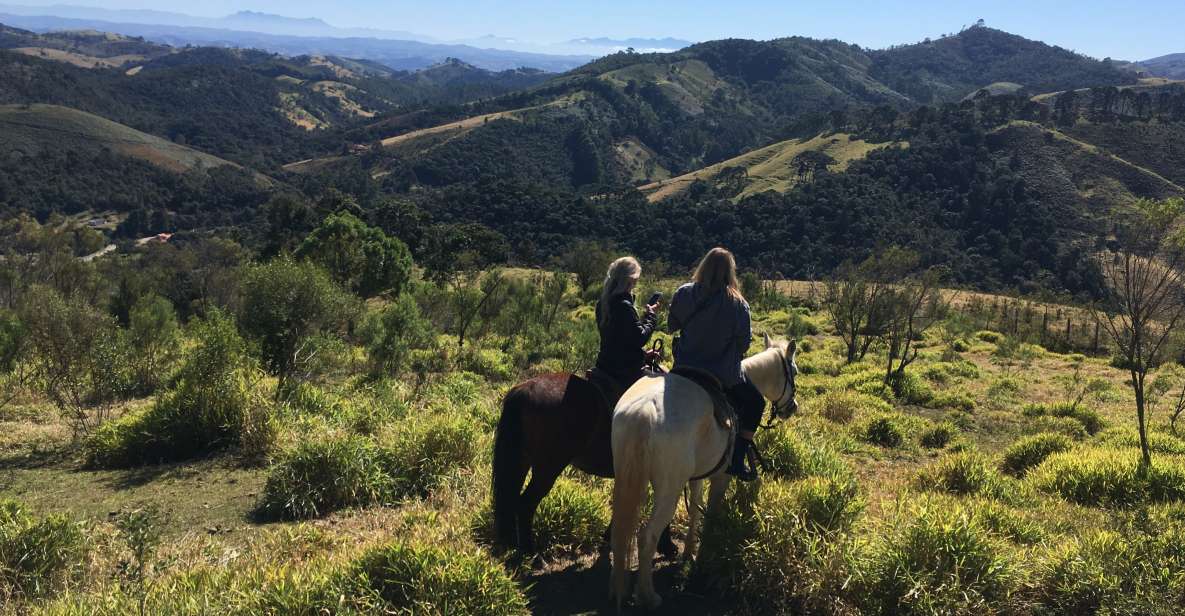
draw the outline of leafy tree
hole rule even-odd
[[[840,266],[831,278],[826,281],[823,304],[837,332],[845,343],[846,361],[850,363],[862,360],[873,342],[885,334],[891,314],[889,301],[893,290],[892,285],[904,272],[898,270],[904,263],[873,256],[858,264],[846,263]]]
[[[352,317],[356,310],[356,302],[333,281],[327,273],[316,264],[307,261],[297,262],[285,256],[266,263],[248,267],[243,276],[244,295],[240,322],[245,332],[258,343],[265,367],[281,379],[276,395],[284,395],[295,383],[309,375],[304,371],[315,364],[322,349],[323,336],[337,333]]]
[[[602,280],[609,264],[613,258],[613,254],[607,244],[603,242],[589,241],[580,241],[573,244],[562,257],[561,261],[566,270],[575,274],[578,286],[583,294],[591,287]]]
[[[175,310],[167,299],[156,295],[147,295],[136,302],[129,312],[128,337],[132,352],[130,357],[138,391],[145,394],[156,390],[161,383],[179,352],[180,330]]]
[[[1185,228],[1182,217],[1185,212],[1185,200],[1175,198],[1161,201],[1140,199],[1116,216],[1118,245],[1103,257],[1103,270],[1107,284],[1107,296],[1093,315],[1114,344],[1118,355],[1129,372],[1134,395],[1143,466],[1150,466],[1151,458],[1146,427],[1148,374],[1166,359],[1170,337],[1185,318]]]
[[[371,297],[387,290],[398,296],[411,276],[412,260],[407,247],[402,241],[389,237],[380,230],[367,225],[352,214],[343,212],[329,215],[298,247],[295,254],[298,258],[307,258],[323,266],[337,282],[364,297]]]
[[[421,314],[418,304],[410,294],[402,294],[378,315],[372,315],[366,324],[363,333],[371,363],[372,373],[397,375],[408,363],[411,350],[429,348],[435,339],[430,322]]]
[[[907,277],[894,284],[886,296],[887,314],[884,339],[887,350],[887,362],[884,382],[898,394],[907,368],[918,358],[918,350],[915,343],[931,326],[945,318],[948,306],[942,296],[939,286],[940,276],[938,271],[932,269],[916,275]],[[901,267],[911,267],[917,264],[917,253],[899,251],[888,259],[898,259]]]
[[[509,244],[500,233],[478,223],[460,223],[434,226],[427,231],[424,240],[422,260],[426,277],[439,284],[447,283],[460,273],[473,273],[482,271],[495,264],[504,263],[509,255]]]

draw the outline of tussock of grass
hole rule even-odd
[[[1154,453],[1180,455],[1185,455],[1185,441],[1179,437],[1163,432],[1149,431],[1147,435],[1150,450]],[[1097,436],[1096,442],[1110,447],[1139,448],[1140,442],[1137,430],[1132,428],[1117,428],[1104,431]]]
[[[1140,468],[1138,452],[1103,448],[1078,448],[1072,451],[1052,455],[1028,474],[1026,480],[1042,491],[1059,495],[1069,501],[1088,506],[1131,506],[1147,502],[1175,502],[1185,499],[1185,460],[1175,456],[1156,456],[1150,468]]]
[[[870,395],[852,391],[834,391],[826,394],[813,402],[812,406],[818,409],[819,414],[831,421],[842,424],[852,421],[856,416],[871,413],[889,413],[893,408],[881,398]]]
[[[1076,407],[1072,404],[1064,403],[1045,404],[1035,403],[1026,405],[1022,411],[1026,417],[1068,417],[1077,420],[1088,434],[1093,435],[1105,428],[1105,423],[1098,412],[1080,405]]]
[[[919,437],[919,442],[923,447],[931,449],[941,449],[945,447],[953,441],[959,433],[959,428],[950,422],[941,422],[926,427],[921,433]]]
[[[911,521],[901,526],[873,548],[862,581],[866,591],[862,597],[863,608],[872,613],[899,614],[982,613],[1004,602],[1015,587],[1016,572],[1006,551],[977,515],[963,507],[944,507],[936,503],[917,505],[910,513]]]
[[[970,394],[966,392],[947,391],[935,394],[931,400],[926,403],[926,407],[937,409],[947,409],[956,410],[969,413],[975,410],[977,403],[976,399]]]
[[[0,606],[10,597],[32,598],[44,596],[66,584],[81,569],[87,548],[86,539],[80,527],[63,516],[53,515],[42,518],[35,517],[16,501],[0,499]]]
[[[986,457],[976,452],[965,451],[947,455],[919,471],[915,483],[919,489],[961,495],[978,495],[994,498],[1010,497],[1014,492],[1012,486],[1000,475]]]
[[[1051,455],[1068,451],[1073,447],[1071,439],[1061,434],[1043,433],[1017,440],[1005,450],[1001,467],[1006,473],[1018,477],[1024,476],[1030,469],[1040,464]]]
[[[816,440],[790,428],[780,427],[775,429],[759,431],[756,442],[766,462],[768,473],[780,479],[792,481],[812,476],[835,477],[847,477],[851,475],[851,471],[839,455],[828,447],[818,444]]]
[[[859,440],[882,447],[889,448],[900,447],[905,441],[905,429],[900,417],[894,414],[880,414],[869,418],[854,428],[854,434]]]

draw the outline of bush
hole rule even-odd
[[[410,496],[425,496],[452,473],[470,467],[480,447],[481,432],[475,423],[463,414],[423,417],[406,421],[397,425],[393,431],[381,439],[385,467],[394,480],[399,494]]]
[[[703,544],[693,572],[695,577],[716,585],[742,603],[741,613],[778,613],[823,612],[847,606],[847,583],[851,576],[847,554],[851,544],[846,533],[864,508],[864,500],[854,482],[824,478],[813,478],[793,483],[776,480],[742,488],[717,511],[710,512],[705,522]]]
[[[586,551],[600,547],[603,542],[603,534],[610,521],[607,496],[603,491],[599,491],[565,478],[560,478],[546,497],[541,501],[534,520],[536,546],[541,550],[556,548],[564,550]]]
[[[1147,437],[1150,451],[1155,453],[1181,455],[1185,455],[1185,440],[1171,434],[1159,432],[1149,431]],[[1107,430],[1098,435],[1097,442],[1113,447],[1122,447],[1139,448],[1140,444],[1138,432],[1133,428]]]
[[[923,406],[928,405],[934,398],[934,392],[924,379],[911,372],[902,374],[892,382],[894,395],[899,401],[905,404]]]
[[[974,397],[970,394],[966,392],[943,392],[936,395],[926,406],[930,408],[941,409],[951,409],[969,413],[975,410],[977,403]]]
[[[987,330],[981,330],[975,334],[975,338],[981,341],[990,343],[997,344],[1004,340],[1005,336],[1001,333]]]
[[[857,428],[856,434],[859,439],[865,442],[887,448],[893,448],[901,446],[905,439],[903,430],[895,416],[886,414],[882,414],[871,418]]]
[[[86,458],[88,465],[104,468],[125,467],[140,464],[189,459],[217,449],[241,443],[245,434],[264,441],[264,449],[273,429],[266,404],[256,394],[250,381],[254,367],[231,319],[214,310],[208,319],[195,323],[194,336],[197,342],[179,373],[176,387],[163,395],[147,411],[127,415],[102,427],[86,443]]]
[[[458,551],[440,547],[397,543],[390,546],[372,550],[358,559],[348,575],[353,582],[387,604],[375,611],[385,613],[448,615],[452,613],[495,616],[529,614],[528,602],[518,585],[500,564],[478,550]]]
[[[973,451],[965,451],[947,455],[919,471],[915,483],[919,489],[961,495],[981,495],[989,497],[1000,497],[1009,495],[1009,487],[985,457]]]
[[[410,296],[405,294],[400,296],[378,315],[369,315],[364,325],[362,334],[370,360],[372,373],[378,375],[398,375],[410,362],[411,350],[428,348],[436,340],[429,321],[421,315],[418,303]]]
[[[167,299],[156,295],[148,295],[137,301],[129,311],[128,339],[133,352],[130,356],[138,393],[145,394],[154,392],[165,380],[176,358],[180,340],[180,331],[176,314],[172,305]]]
[[[1040,417],[1045,416],[1063,418],[1067,417],[1072,418],[1079,422],[1088,434],[1093,435],[1105,428],[1105,423],[1097,411],[1080,406],[1075,407],[1073,404],[1066,402],[1050,404],[1033,403],[1026,405],[1021,412],[1028,417]]]
[[[1120,524],[1116,531],[1100,531],[1057,548],[1048,558],[1044,559],[1036,579],[1037,603],[1051,612],[1070,614],[1171,614],[1180,612],[1185,591],[1185,580],[1179,573],[1185,569],[1185,529],[1179,520],[1153,519],[1151,524]]]
[[[1023,476],[1032,468],[1040,464],[1051,455],[1071,450],[1073,444],[1070,438],[1061,434],[1043,433],[1020,439],[1012,444],[1005,450],[1001,467],[1008,474],[1019,477]]]
[[[792,481],[812,476],[843,477],[851,476],[850,469],[834,451],[823,446],[817,445],[797,431],[783,427],[758,432],[756,442],[766,462],[768,473],[780,479]]]
[[[989,531],[973,513],[961,507],[945,508],[931,503],[914,509],[911,523],[902,526],[874,548],[863,582],[866,587],[862,598],[866,611],[885,614],[966,614],[992,612],[1010,593],[1015,579],[1011,560]]]
[[[60,515],[37,519],[15,501],[0,499],[0,599],[11,597],[43,597],[67,582],[82,564],[86,550],[85,536],[79,526]]]
[[[1069,501],[1088,506],[1131,506],[1146,502],[1173,502],[1185,499],[1185,465],[1181,458],[1165,456],[1156,459],[1150,468],[1141,468],[1138,454],[1123,450],[1092,448],[1080,448],[1072,451],[1054,454],[1028,473],[1027,480],[1042,491],[1059,495]]]
[[[309,259],[324,267],[338,283],[364,297],[371,297],[388,290],[394,295],[399,295],[410,279],[413,264],[410,252],[401,240],[389,237],[379,229],[367,225],[349,212],[331,213],[298,247],[295,254],[298,258]]]
[[[943,422],[928,426],[922,432],[919,439],[922,446],[931,449],[941,449],[945,447],[956,437],[959,432],[957,426],[950,422]]]
[[[948,384],[958,379],[971,378],[979,378],[979,369],[975,364],[965,360],[946,362],[940,362],[928,365],[921,372],[923,377],[937,384],[943,385]]]
[[[831,421],[838,423],[848,423],[859,414],[871,412],[889,413],[893,407],[880,398],[866,394],[850,391],[842,390],[826,393],[811,405],[818,408],[821,415]]]
[[[261,502],[256,512],[267,519],[301,519],[315,517],[346,507],[361,506],[385,501],[393,497],[396,483],[385,467],[382,452],[371,440],[360,436],[303,439],[292,449],[284,452],[269,470]]]

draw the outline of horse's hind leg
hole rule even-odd
[[[539,504],[552,488],[565,467],[564,465],[546,465],[537,463],[531,470],[531,478],[520,499],[518,514],[518,531],[520,548],[525,552],[530,553],[535,551],[535,547],[533,531],[533,518]]]
[[[650,610],[661,606],[661,598],[655,591],[653,581],[653,561],[659,537],[663,529],[669,525],[677,508],[681,485],[664,481],[654,484],[653,501],[654,505],[651,517],[640,533],[638,542],[639,554],[639,569],[637,595],[640,602]]]
[[[688,504],[688,530],[682,555],[682,559],[686,562],[693,558],[697,549],[700,533],[700,521],[703,497],[702,480],[692,480],[688,486],[689,495]]]

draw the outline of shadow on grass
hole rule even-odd
[[[552,616],[600,615],[617,614],[616,607],[608,598],[610,569],[607,558],[590,556],[558,567],[549,567],[532,573],[524,577],[533,614]],[[718,597],[700,595],[687,585],[686,577],[680,562],[660,560],[655,563],[655,586],[663,601],[661,609],[650,611],[631,604],[623,607],[622,614],[672,615],[728,615],[728,604]],[[631,586],[636,579],[635,572],[631,577]]]

